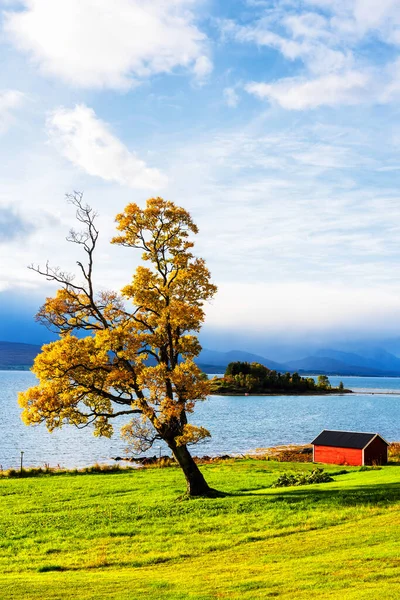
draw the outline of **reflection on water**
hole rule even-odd
[[[255,448],[290,443],[309,443],[323,428],[379,432],[387,441],[400,440],[400,395],[384,394],[371,395],[371,390],[400,392],[400,378],[382,378],[330,377],[332,384],[337,385],[341,379],[347,388],[368,390],[369,394],[355,393],[350,395],[320,396],[268,396],[230,397],[212,396],[204,403],[199,403],[191,420],[208,428],[212,434],[212,439],[195,447],[195,453],[212,455],[230,453],[244,453]],[[42,466],[48,462],[51,466],[82,467],[98,462],[108,462],[112,456],[124,455],[124,446],[117,431],[124,421],[115,422],[116,435],[111,440],[95,438],[88,429],[81,431],[68,426],[49,434],[43,425],[28,428],[20,421],[20,410],[17,403],[17,393],[35,384],[35,377],[29,372],[2,371],[0,375],[0,464],[4,468],[19,467],[20,452],[24,450],[24,465]],[[158,445],[153,451],[156,455],[160,450]],[[163,454],[166,448],[160,447]]]

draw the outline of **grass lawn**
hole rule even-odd
[[[400,597],[400,465],[391,465],[378,470],[363,471],[348,467],[348,473],[334,476],[335,482],[309,486],[275,489],[268,488],[281,472],[312,469],[313,465],[248,459],[202,466],[209,484],[232,495],[216,499],[176,500],[184,488],[183,476],[177,468],[152,469],[106,474],[47,476],[23,479],[0,479],[0,600],[27,599],[113,599],[190,600],[281,598],[287,600],[317,599],[372,600]],[[327,471],[338,472],[342,467],[329,466]]]

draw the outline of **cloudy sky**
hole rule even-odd
[[[74,217],[63,196],[73,190],[84,191],[86,199],[100,214],[101,239],[96,275],[99,287],[123,287],[138,261],[133,251],[110,246],[114,217],[130,200],[143,204],[149,196],[160,195],[188,208],[200,228],[196,251],[206,259],[220,292],[208,309],[204,337],[206,344],[220,350],[240,344],[248,350],[263,348],[260,340],[292,337],[398,336],[400,323],[400,0],[149,0],[1,0],[0,126],[0,283],[0,339],[44,342],[47,334],[32,323],[32,315],[53,288],[25,267],[32,262],[43,264],[46,259],[73,272],[76,250],[64,241]]]

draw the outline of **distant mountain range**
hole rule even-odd
[[[300,372],[306,372],[311,370],[315,372],[328,374],[351,375],[372,375],[391,376],[400,374],[400,359],[394,355],[384,350],[378,349],[374,351],[369,350],[367,356],[330,349],[323,349],[318,351],[312,356],[301,359],[288,362],[287,366],[290,371],[296,370]]]
[[[199,356],[197,361],[200,366],[204,364],[215,366],[225,367],[232,361],[259,362],[268,368],[283,372],[288,371],[292,372],[296,371],[302,374],[350,375],[371,376],[400,376],[400,358],[384,350],[378,348],[373,350],[369,349],[365,355],[344,352],[332,349],[323,349],[316,351],[313,355],[283,363],[278,363],[266,357],[237,350],[226,352],[220,352],[203,349]]]
[[[369,376],[400,376],[400,358],[380,348],[370,349],[355,352],[345,352],[333,349],[323,349],[316,351],[313,355],[283,363],[279,363],[262,356],[239,350],[225,352],[203,349],[198,358],[197,363],[206,373],[223,373],[228,364],[235,361],[250,362],[258,362],[270,369],[282,372],[288,371],[292,372],[296,371],[302,374],[350,375]],[[34,358],[40,351],[40,345],[7,342],[2,341],[0,345],[0,370],[28,369],[32,366]]]

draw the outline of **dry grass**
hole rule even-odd
[[[256,454],[254,456],[260,459],[269,460],[275,460],[279,462],[294,462],[307,463],[312,462],[312,445],[284,445],[268,448],[260,448],[256,450]]]

